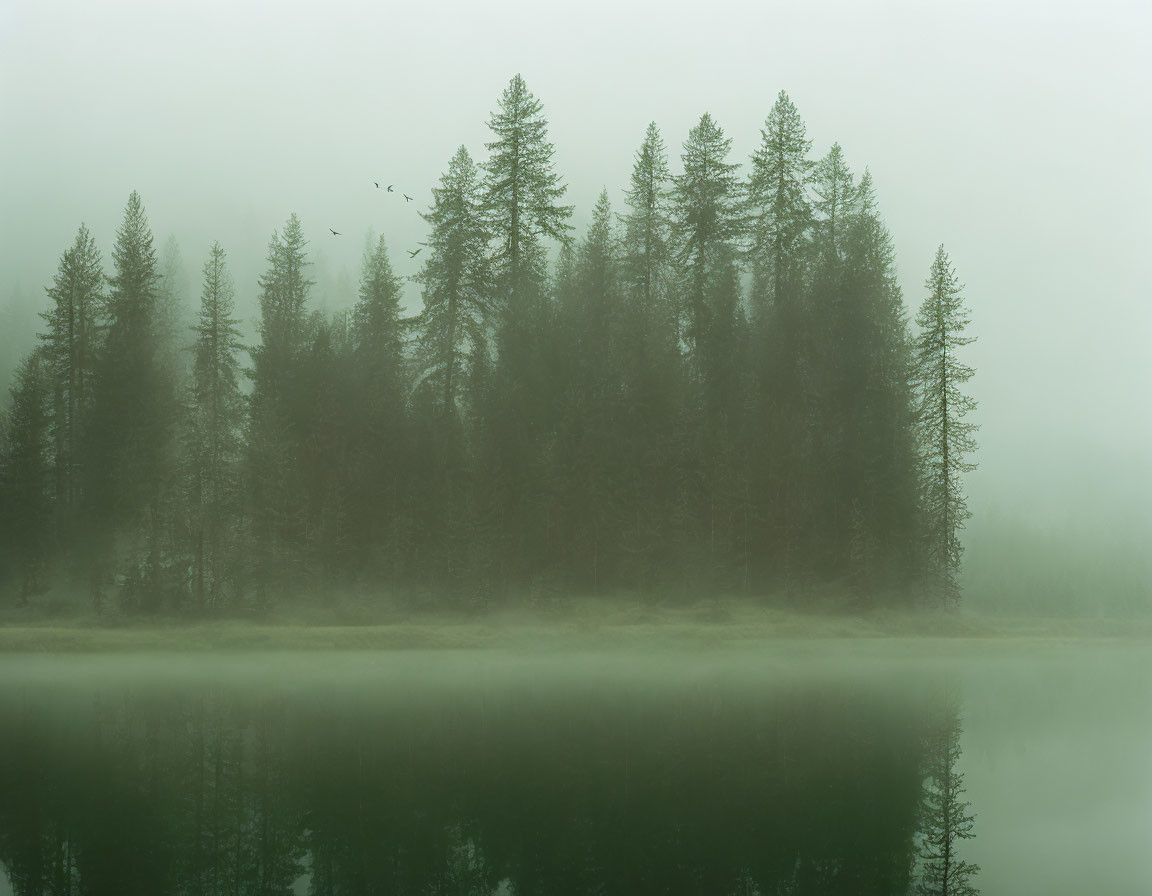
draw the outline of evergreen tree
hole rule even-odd
[[[606,189],[598,197],[587,233],[573,257],[566,259],[567,272],[560,282],[556,343],[562,369],[556,378],[556,399],[563,406],[556,436],[551,442],[551,490],[560,505],[548,517],[557,520],[552,542],[564,552],[566,565],[575,578],[596,592],[618,543],[614,522],[620,510],[616,503],[622,487],[619,471],[627,424],[621,386],[624,382],[624,318],[621,297],[619,245]]]
[[[961,753],[960,741],[961,725],[958,707],[950,704],[939,722],[932,726],[926,747],[927,768],[921,813],[920,873],[916,888],[917,896],[978,896],[979,890],[970,881],[980,870],[978,865],[962,860],[957,853],[959,841],[973,838],[974,816],[969,812],[970,803],[962,799],[965,790],[963,785],[964,775],[956,769]]]
[[[634,161],[630,187],[625,193],[628,210],[623,217],[621,316],[619,339],[621,415],[626,426],[626,438],[620,463],[625,471],[620,490],[628,496],[626,520],[622,520],[619,541],[625,573],[639,586],[652,587],[676,566],[668,532],[669,500],[676,472],[672,447],[672,428],[683,393],[674,250],[672,181],[665,144],[655,124],[651,123]]]
[[[349,415],[355,417],[352,447],[355,471],[348,485],[354,509],[350,526],[359,541],[387,553],[395,565],[404,552],[404,471],[409,460],[408,447],[407,392],[408,388],[403,351],[408,327],[401,314],[401,285],[392,268],[385,239],[381,236],[372,250],[363,259],[359,299],[353,310],[350,336],[355,395]]]
[[[975,371],[959,359],[959,350],[976,340],[964,334],[971,320],[954,270],[944,247],[939,246],[926,283],[928,294],[915,320],[919,331],[915,351],[919,427],[922,453],[921,506],[925,536],[923,556],[930,583],[945,599],[959,599],[958,573],[963,549],[959,534],[969,516],[961,475],[976,468],[967,458],[977,447],[974,433],[978,426],[964,420],[977,404],[962,388]]]
[[[761,146],[753,153],[749,189],[753,240],[750,253],[752,272],[751,302],[756,322],[763,327],[770,313],[774,313],[772,325],[797,327],[795,305],[802,299],[804,255],[804,241],[811,223],[812,213],[806,196],[812,164],[807,157],[811,147],[803,120],[786,93],[781,91],[761,131]]]
[[[866,170],[859,184],[857,211],[847,227],[842,288],[847,298],[840,319],[841,370],[837,406],[846,422],[848,449],[840,459],[847,488],[839,500],[852,509],[850,540],[852,577],[859,591],[878,586],[903,584],[912,568],[916,549],[918,496],[915,415],[911,390],[912,368],[911,343],[901,290],[897,282],[894,250],[889,232],[879,217],[871,175]]]
[[[547,138],[547,123],[542,113],[542,103],[532,95],[519,73],[510,82],[499,102],[499,110],[490,117],[489,126],[497,139],[486,144],[491,156],[486,164],[485,201],[492,231],[498,242],[495,260],[500,289],[514,307],[527,296],[521,295],[543,280],[546,268],[542,239],[550,238],[563,243],[569,239],[571,207],[559,204],[567,189],[553,165],[554,148]]]
[[[45,359],[49,366],[53,392],[52,413],[56,503],[69,522],[80,498],[81,466],[84,450],[84,426],[90,415],[100,343],[100,321],[104,311],[104,276],[100,254],[86,227],[82,224],[73,244],[62,256],[52,285],[46,290],[53,304],[43,315],[47,329],[42,335]]]
[[[93,458],[87,465],[91,501],[87,502],[93,521],[103,533],[116,532],[127,537],[128,586],[122,596],[129,602],[138,601],[141,608],[155,608],[164,586],[161,577],[165,540],[172,517],[171,502],[176,468],[173,438],[178,411],[173,381],[162,360],[162,345],[157,323],[158,274],[152,233],[138,192],[131,193],[113,251],[114,274],[109,278],[106,340],[100,361],[93,405]]]
[[[664,316],[672,317],[668,298],[671,255],[670,175],[666,148],[656,124],[652,122],[648,126],[643,143],[636,154],[629,189],[625,191],[628,213],[624,216],[625,226],[624,240],[625,276],[633,301],[643,312],[646,319],[658,324]]]
[[[511,80],[488,124],[497,138],[486,145],[491,155],[485,166],[485,207],[496,248],[492,259],[497,301],[495,335],[496,360],[489,383],[484,384],[486,410],[478,437],[480,462],[491,478],[490,502],[483,512],[499,517],[504,546],[494,549],[504,561],[504,580],[539,561],[546,549],[548,526],[540,507],[540,440],[553,424],[557,408],[550,381],[554,359],[549,357],[546,341],[551,323],[546,291],[546,240],[568,241],[572,207],[559,204],[567,189],[553,165],[554,148],[547,138],[547,126],[540,101],[531,94],[519,74]]]
[[[203,287],[195,340],[189,407],[189,505],[194,558],[194,596],[199,609],[221,607],[230,557],[229,530],[234,526],[239,510],[239,463],[242,446],[244,402],[239,383],[240,334],[234,315],[234,288],[223,248],[214,242],[203,270]]]
[[[843,247],[843,241],[851,216],[854,212],[858,191],[839,143],[834,143],[825,157],[814,166],[811,178],[812,187],[816,197],[814,204],[816,248],[818,253],[840,257]]]
[[[844,573],[852,527],[853,453],[853,418],[856,411],[855,396],[861,374],[859,357],[865,349],[866,337],[857,329],[863,309],[847,275],[846,246],[849,229],[857,211],[857,186],[839,145],[834,143],[828,154],[813,167],[812,184],[815,195],[808,296],[804,327],[806,337],[804,379],[807,400],[804,423],[811,435],[801,473],[809,534],[804,543],[807,565],[838,577]]]
[[[439,187],[433,189],[434,203],[430,210],[422,215],[432,229],[427,243],[430,253],[417,279],[423,284],[423,310],[417,321],[417,358],[421,388],[436,394],[435,403],[444,414],[455,415],[466,370],[472,369],[477,352],[486,346],[485,334],[492,325],[492,298],[490,265],[487,255],[488,232],[485,224],[477,169],[465,147],[461,146],[451,160]]]
[[[750,372],[754,385],[752,404],[755,411],[746,431],[752,463],[749,472],[753,494],[756,555],[770,568],[776,568],[790,588],[805,577],[804,545],[810,538],[810,498],[809,465],[813,450],[810,422],[812,349],[807,289],[808,243],[813,217],[807,194],[812,165],[807,156],[811,148],[803,121],[787,94],[781,91],[764,124],[760,145],[752,156],[749,195],[751,242],[749,257],[751,271],[750,304],[753,325]]]
[[[683,173],[675,178],[675,207],[674,232],[678,248],[678,276],[684,341],[688,349],[690,391],[677,421],[679,517],[686,570],[696,577],[702,569],[705,578],[685,583],[695,587],[727,587],[716,576],[727,576],[746,556],[746,487],[739,469],[743,464],[735,444],[746,396],[743,372],[746,328],[741,302],[738,262],[739,242],[745,235],[744,191],[737,175],[738,165],[727,161],[732,143],[707,112],[690,132],[682,155]]]
[[[286,580],[300,554],[291,549],[302,545],[306,528],[301,466],[301,456],[312,399],[303,372],[302,360],[311,335],[307,307],[312,282],[307,276],[306,242],[299,219],[292,213],[281,233],[274,232],[269,245],[266,270],[259,280],[261,316],[259,326],[260,343],[252,350],[252,391],[249,397],[248,477],[259,560],[267,574],[259,578],[264,585]]]
[[[21,575],[20,593],[22,604],[42,587],[44,567],[50,551],[53,482],[50,460],[52,438],[50,409],[51,403],[51,369],[44,351],[40,349],[29,354],[19,367],[11,390],[12,402],[5,426],[0,431],[0,533],[3,548],[0,552]]]
[[[685,324],[683,331],[699,381],[707,394],[706,403],[713,408],[723,397],[734,398],[737,385],[732,367],[736,362],[737,322],[740,306],[736,250],[744,231],[742,187],[736,173],[739,165],[727,161],[732,141],[706,112],[685,140],[682,160],[684,172],[675,179],[675,233],[678,245],[682,307]]]

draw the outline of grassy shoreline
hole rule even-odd
[[[352,624],[281,617],[257,621],[212,621],[73,618],[68,619],[0,617],[0,652],[54,652],[61,653],[135,651],[468,649],[518,647],[549,649],[600,647],[710,647],[773,640],[812,640],[933,639],[998,642],[1008,640],[1057,642],[1091,640],[1152,640],[1152,619],[988,617],[956,612],[807,613],[745,605],[717,605],[710,602],[692,607],[618,607],[589,603],[548,611],[496,612],[481,615],[413,614]]]

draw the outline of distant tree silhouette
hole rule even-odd
[[[962,388],[975,371],[961,360],[959,351],[976,340],[964,334],[970,321],[957,276],[942,245],[938,248],[926,285],[928,293],[915,320],[920,331],[915,348],[917,397],[922,456],[921,510],[924,516],[924,544],[922,555],[930,586],[946,601],[955,601],[959,596],[958,574],[963,550],[960,534],[970,516],[961,476],[976,468],[967,458],[978,447],[974,436],[977,426],[964,420],[977,404]]]

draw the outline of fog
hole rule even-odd
[[[922,739],[949,693],[958,705],[957,764],[975,825],[960,854],[980,865],[975,893],[1136,894],[1147,891],[1145,852],[1152,784],[1146,757],[1152,724],[1145,693],[1149,658],[1142,646],[989,645],[843,642],[822,645],[777,643],[715,649],[548,651],[218,653],[212,661],[169,655],[0,657],[0,718],[11,725],[0,776],[0,893],[6,863],[24,872],[59,855],[58,841],[40,832],[64,830],[82,860],[66,870],[82,881],[115,879],[123,893],[180,892],[172,882],[227,876],[232,863],[203,857],[242,856],[291,880],[330,863],[326,877],[356,882],[406,874],[421,882],[453,864],[455,838],[465,837],[488,884],[471,892],[509,892],[496,882],[511,877],[525,893],[542,877],[564,893],[590,892],[590,881],[606,881],[605,892],[699,892],[700,881],[745,874],[766,883],[809,881],[807,892],[920,892],[892,886],[921,816],[908,811],[920,797]],[[318,878],[307,892],[328,892]]]
[[[403,252],[423,240],[430,189],[461,142],[483,159],[487,119],[508,79],[518,71],[542,100],[579,234],[602,185],[618,207],[634,153],[650,119],[660,124],[677,171],[679,144],[703,111],[710,111],[733,140],[733,158],[746,162],[778,90],[787,89],[808,126],[815,158],[839,140],[854,171],[870,168],[894,240],[906,303],[915,311],[935,246],[945,243],[961,277],[979,341],[970,350],[980,435],[979,470],[968,478],[976,529],[991,512],[1057,529],[1149,531],[1152,489],[1147,396],[1152,383],[1152,307],[1142,260],[1150,230],[1152,175],[1143,160],[1152,131],[1147,37],[1152,15],[1143,3],[936,3],[712,4],[703,10],[675,4],[591,2],[568,8],[534,4],[276,4],[6,1],[0,9],[0,303],[43,308],[43,290],[81,221],[91,226],[106,262],[127,196],[135,188],[143,197],[159,244],[174,234],[194,282],[212,239],[230,252],[241,316],[252,316],[268,238],[292,211],[300,214],[321,272],[334,281],[344,269],[354,283],[368,228],[387,237],[399,275],[417,272]],[[416,197],[411,205],[375,189],[373,180]],[[7,334],[12,345],[32,344],[27,331]],[[419,291],[409,283],[406,301],[418,309]]]

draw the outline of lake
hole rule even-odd
[[[740,894],[904,894],[941,871],[929,857],[942,841],[941,817],[971,836],[953,838],[948,866],[984,894],[1149,894],[1152,887],[1152,652],[1142,645],[847,641],[781,642],[699,650],[433,651],[152,655],[7,655],[0,662],[0,894]]]

